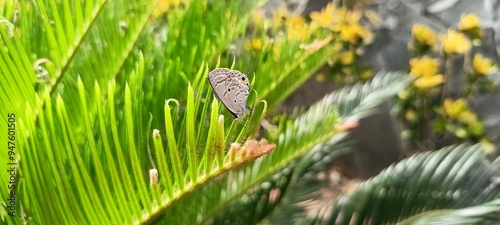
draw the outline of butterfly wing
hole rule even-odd
[[[216,96],[231,113],[235,119],[241,117],[247,110],[246,101],[249,93],[248,88],[248,82],[246,76],[238,71],[232,70],[225,68],[219,68],[211,71],[208,75],[208,79],[213,89]]]
[[[236,108],[227,95],[227,91],[228,87],[230,84],[229,79],[230,81],[230,77],[229,77],[231,70],[224,68],[218,68],[220,69],[215,69],[211,71],[208,75],[208,79],[210,84],[211,85],[216,96],[223,104],[233,116],[234,118],[238,118],[238,114],[237,113]]]
[[[232,103],[236,105],[238,112],[237,112],[240,116],[247,112],[249,107],[246,104],[247,99],[249,94],[249,87],[248,78],[242,73],[238,71],[232,71],[230,78],[231,85],[233,86],[237,86],[238,88],[230,93],[228,93],[228,94],[233,101]]]

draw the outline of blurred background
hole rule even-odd
[[[500,80],[500,74],[496,68],[499,61],[498,15],[500,2],[487,0],[483,1],[462,0],[422,1],[400,0],[378,1],[330,1],[326,0],[292,1],[272,0],[262,8],[269,14],[281,7],[307,17],[313,12],[322,10],[329,4],[340,5],[356,11],[361,11],[363,15],[377,17],[375,21],[366,18],[358,20],[374,34],[370,41],[357,52],[356,66],[366,68],[373,72],[398,70],[412,72],[414,67],[411,61],[423,56],[431,56],[434,60],[435,74],[450,73],[443,82],[447,88],[437,93],[433,90],[424,90],[428,93],[407,93],[417,91],[418,87],[400,94],[399,98],[388,101],[379,106],[376,114],[362,119],[357,127],[351,130],[352,137],[357,140],[351,152],[336,159],[331,163],[329,178],[332,184],[324,188],[325,196],[331,197],[329,193],[344,193],[354,182],[374,176],[391,164],[414,153],[439,148],[464,141],[481,142],[486,145],[494,159],[499,155],[500,145],[500,91],[497,86]],[[339,78],[339,72],[331,65],[326,65],[283,102],[281,109],[286,112],[297,106],[308,106],[328,93],[353,80],[345,77]],[[455,107],[465,107],[478,117],[477,122],[483,124],[473,128],[469,125],[451,122],[443,122],[436,113],[435,109],[444,105],[431,102],[443,96],[463,100],[465,105]],[[456,45],[463,46],[470,45],[467,51],[451,56],[447,55],[441,36],[447,33],[449,29],[469,29],[472,22],[477,25],[476,31],[469,33],[467,39],[454,40]],[[471,72],[478,64],[470,64],[474,56],[479,54],[489,59],[487,77],[488,81],[479,81],[469,76]],[[477,81],[474,91],[464,91],[472,83]],[[419,45],[428,43],[428,48]],[[421,98],[429,98],[426,103]],[[421,110],[423,106],[427,111]]]

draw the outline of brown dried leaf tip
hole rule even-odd
[[[337,124],[336,127],[338,130],[342,132],[349,131],[359,126],[359,121],[352,121],[354,122],[350,121],[352,122],[346,122]]]
[[[238,161],[250,161],[255,160],[260,157],[266,154],[271,152],[276,148],[276,144],[269,144],[266,139],[265,140],[264,138],[259,141],[253,140],[248,140],[243,148],[237,153],[236,157]]]

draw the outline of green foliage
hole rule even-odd
[[[447,225],[470,224],[493,224],[498,221],[498,216],[493,215],[499,211],[500,211],[500,199],[497,199],[477,206],[473,206],[461,209],[447,210],[436,210],[425,213],[419,214],[401,222],[400,224],[410,224],[417,225],[424,224],[428,225],[439,224]]]
[[[0,97],[7,106],[1,108],[2,115],[13,112],[17,115],[17,155],[14,159],[19,162],[19,181],[16,191],[17,200],[16,220],[2,217],[2,221],[34,221],[45,224],[62,223],[68,224],[81,222],[94,224],[129,223],[152,220],[176,204],[187,195],[206,185],[216,177],[236,167],[240,167],[254,159],[242,157],[231,160],[226,151],[228,144],[234,142],[242,143],[255,136],[260,121],[266,114],[267,102],[253,98],[254,109],[243,124],[219,117],[220,108],[206,85],[207,63],[218,57],[234,39],[242,35],[251,13],[265,2],[232,2],[228,5],[221,2],[193,1],[168,10],[168,31],[164,24],[155,22],[149,27],[147,19],[155,6],[153,2],[130,1],[98,2],[86,1],[70,5],[65,2],[47,1],[9,3],[2,6],[2,11],[7,19],[0,30],[3,46],[1,68],[7,79],[2,79],[2,87],[8,88]],[[160,184],[148,188],[145,181],[146,173],[158,164]],[[308,59],[309,73],[298,73],[295,87],[323,62]],[[167,40],[157,39],[156,33],[163,28]],[[151,129],[147,122],[159,130],[150,142]],[[305,152],[312,143],[304,143],[301,152]],[[333,109],[329,121],[333,124],[336,117]],[[19,18],[11,10],[20,6]],[[277,98],[265,98],[273,104],[277,104]],[[156,157],[150,161],[151,146]],[[281,87],[275,86],[265,90],[271,92]],[[170,109],[171,102],[177,102],[177,107]],[[328,129],[327,135],[319,140],[336,132]],[[323,58],[323,51],[313,57]],[[6,189],[2,189],[2,196],[8,196]],[[8,165],[3,157],[1,165]],[[160,137],[165,133],[168,141]],[[206,20],[212,23],[199,23]]]
[[[363,223],[369,221],[375,224],[395,223],[411,216],[425,212],[420,220],[436,218],[444,219],[438,224],[469,224],[465,221],[473,223],[488,221],[487,213],[499,212],[500,208],[491,207],[497,203],[487,203],[500,197],[500,190],[497,182],[492,181],[500,168],[498,162],[490,163],[485,163],[485,156],[478,145],[470,146],[460,145],[447,147],[436,151],[413,156],[389,167],[374,178],[364,182],[357,187],[354,192],[338,200],[334,207],[330,223],[341,224]],[[461,212],[470,212],[475,209],[483,210],[475,213],[461,214],[462,219],[476,219],[458,221],[451,215]],[[440,209],[462,209],[454,211],[450,210],[438,211]],[[486,217],[479,217],[482,213]],[[470,209],[465,208],[476,206]],[[414,224],[410,222],[406,224]]]
[[[250,34],[250,38],[263,37],[265,33],[247,33],[250,16],[267,1],[183,1],[157,14],[152,13],[161,6],[152,1],[80,1],[74,2],[37,0],[26,2],[5,2],[0,8],[4,19],[0,25],[0,71],[5,78],[0,80],[1,114],[16,113],[16,156],[11,160],[0,156],[0,164],[18,162],[16,189],[1,188],[2,205],[8,205],[9,192],[15,191],[17,207],[14,218],[7,215],[9,209],[2,207],[1,223],[74,224],[144,224],[149,223],[186,224],[230,222],[252,224],[265,220],[279,207],[284,195],[304,197],[300,189],[308,185],[298,182],[309,174],[319,171],[332,158],[346,151],[348,144],[337,142],[344,134],[337,129],[337,124],[354,122],[372,113],[377,105],[393,96],[410,82],[410,78],[400,73],[382,73],[366,84],[358,84],[332,93],[311,107],[281,119],[276,130],[259,132],[261,122],[265,116],[272,118],[274,109],[315,71],[337,52],[335,45],[338,41],[335,37],[313,50],[303,45],[329,39],[329,33],[317,29],[300,39],[285,39],[249,56],[234,55],[227,49]],[[248,101],[253,110],[241,122],[230,119],[229,114],[214,97],[206,78],[211,69],[224,66],[249,71],[252,91]],[[267,198],[277,188],[282,193],[277,198]],[[7,184],[9,177],[0,175],[0,183]],[[296,27],[290,25],[281,28],[287,32]],[[267,137],[268,141],[255,139],[260,136]],[[0,141],[7,143],[7,138],[2,135]],[[0,125],[6,127],[6,120],[2,119]]]

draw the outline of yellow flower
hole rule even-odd
[[[417,42],[425,44],[433,47],[436,41],[436,34],[433,30],[426,26],[421,24],[415,24],[412,28],[412,35]]]
[[[468,13],[470,14],[462,15],[458,25],[459,30],[471,30],[480,28],[480,19],[473,13]]]
[[[359,23],[360,20],[362,16],[363,15],[359,12],[361,11],[352,11],[344,10],[346,11],[338,14],[338,15],[342,17],[337,17],[339,21],[340,22],[353,23]],[[343,13],[346,15],[344,16],[340,15]],[[344,9],[343,7],[342,9]]]
[[[273,24],[280,24],[282,20],[288,13],[286,7],[280,7],[274,11],[273,14]]]
[[[414,58],[410,60],[411,72],[410,72],[413,76],[420,77],[430,76],[435,75],[438,71],[439,62],[438,59],[427,57],[429,56],[423,56],[425,57],[418,58]]]
[[[245,49],[251,51],[249,50],[253,50],[260,51],[262,49],[263,43],[262,39],[260,38],[256,38],[245,42]]]
[[[421,77],[415,80],[414,83],[415,87],[419,89],[426,89],[434,87],[444,82],[444,76],[440,74],[436,74],[438,75],[434,75]]]
[[[473,62],[472,62],[474,70],[478,75],[487,75],[496,72],[497,68],[495,67],[490,59],[483,57],[484,56],[480,54],[476,54],[473,59]]]
[[[166,12],[170,9],[171,6],[175,6],[176,7],[180,5],[180,0],[161,0],[160,2],[159,0],[157,7],[154,8],[153,13],[152,13],[154,17],[157,17]]]
[[[307,25],[304,18],[300,16],[290,16],[286,18],[286,23],[288,26],[288,32],[287,34],[288,40],[298,40],[303,41],[307,40],[310,36],[311,32],[311,30]]]
[[[359,14],[350,14],[350,11],[343,7],[337,9],[335,9],[333,19],[332,17],[332,22],[338,24],[342,24],[350,22],[353,22],[356,23],[360,21],[357,19],[353,20],[349,20],[349,18],[352,18],[358,15]]]
[[[291,15],[287,17],[286,20],[287,25],[294,27],[300,27],[305,25],[305,21],[304,17],[296,15]]]
[[[310,36],[311,32],[309,28],[306,26],[301,26],[303,27],[299,27],[291,28],[289,29],[287,35],[288,40],[298,40],[303,41],[307,40]]]
[[[446,99],[445,99],[443,103],[443,107],[445,114],[451,118],[459,118],[460,114],[462,114],[465,112],[469,111],[469,110],[465,101],[463,98],[460,98],[455,101],[452,100],[448,98]]]
[[[321,26],[327,28],[329,28],[333,21],[334,16],[334,12],[335,8],[331,2],[328,5],[319,12],[311,12],[310,16],[312,20],[313,21],[317,23]]]
[[[347,65],[352,64],[355,58],[355,56],[354,52],[350,51],[346,52],[341,55],[341,59],[340,60],[342,64]]]
[[[448,34],[446,35],[439,35],[439,38],[443,47],[443,49],[445,53],[453,53],[462,54],[468,51],[471,47],[471,43],[469,39],[463,34],[451,29],[448,29]]]
[[[342,26],[340,30],[340,39],[354,45],[358,43],[359,43],[359,41],[369,37],[370,33],[368,30],[357,23],[353,23],[351,24]]]
[[[462,15],[459,23],[458,28],[461,32],[468,36],[471,40],[473,40],[479,44],[479,40],[483,37],[481,26],[480,28],[480,19],[475,14],[471,13],[470,13],[466,15]]]

